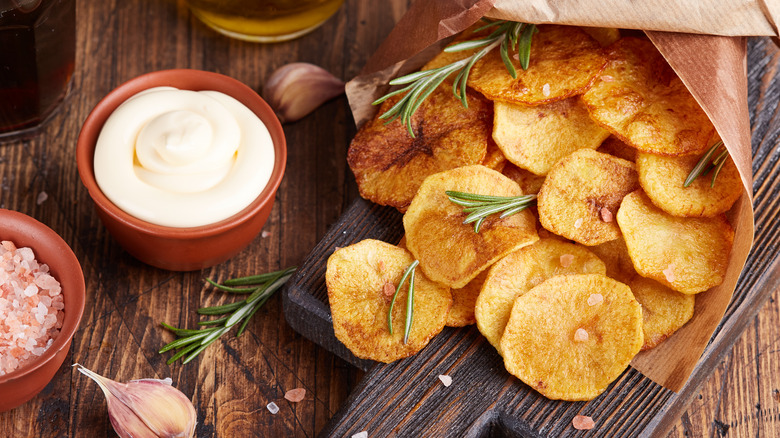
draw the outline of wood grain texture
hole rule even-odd
[[[1,437],[113,437],[102,395],[95,384],[70,368],[75,361],[118,380],[172,377],[175,386],[192,398],[198,410],[198,437],[290,436],[313,437],[323,430],[331,417],[344,406],[363,373],[357,368],[295,332],[285,321],[281,296],[274,297],[255,317],[246,334],[238,339],[227,335],[190,364],[168,366],[156,351],[173,337],[158,327],[160,320],[193,328],[198,306],[228,302],[230,298],[204,287],[203,277],[220,279],[268,271],[300,263],[357,196],[354,179],[346,166],[346,148],[355,131],[345,98],[336,99],[302,121],[285,126],[289,147],[288,168],[267,226],[268,238],[259,237],[238,256],[213,268],[193,273],[171,273],[146,266],[129,256],[112,240],[98,219],[86,190],[80,185],[74,155],[79,128],[93,106],[114,87],[139,74],[166,68],[196,68],[228,74],[258,90],[274,69],[290,61],[313,61],[345,79],[354,77],[409,5],[409,0],[366,1],[348,0],[336,15],[315,32],[295,41],[271,46],[246,43],[219,36],[194,19],[180,0],[77,1],[77,65],[70,96],[38,136],[28,140],[0,143],[0,206],[26,213],[49,225],[70,244],[82,264],[87,284],[87,305],[82,323],[73,341],[69,358],[42,393],[22,407],[0,414]],[[682,418],[673,425],[673,436],[718,436],[713,420],[730,427],[730,436],[772,436],[778,425],[778,346],[780,310],[773,301],[755,318],[745,318],[747,330],[731,352],[727,352]],[[751,101],[756,157],[756,203],[761,223],[756,236],[766,243],[763,255],[777,250],[779,229],[772,221],[778,214],[777,153],[780,91],[777,50],[758,40],[751,42],[751,79]],[[483,350],[472,329],[447,331],[441,342],[463,335],[454,352],[433,348],[430,354],[453,366]],[[507,436],[516,426],[509,420],[499,420],[493,407],[482,399],[483,410],[474,409],[471,436]],[[440,432],[459,412],[453,408],[440,416],[429,413],[425,418],[438,424],[430,432]],[[305,401],[294,405],[283,399],[284,391],[297,387],[307,388]],[[500,386],[497,390],[516,403],[523,403],[523,395]],[[412,388],[414,396],[436,393],[441,387]],[[764,259],[751,259],[757,273],[768,269]],[[272,416],[264,406],[274,400],[282,409]],[[539,406],[544,415],[571,414]],[[35,198],[44,190],[50,197],[38,206]],[[387,378],[399,376],[402,368],[387,370]],[[488,366],[495,365],[495,355],[480,359]],[[422,412],[444,401],[416,406]],[[363,379],[361,385],[372,387],[380,382]],[[350,413],[351,418],[374,414],[362,411]],[[456,383],[469,378],[469,373],[456,377]],[[749,277],[749,289],[760,279]]]

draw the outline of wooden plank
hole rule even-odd
[[[756,244],[725,317],[686,385],[678,395],[666,390],[632,369],[627,370],[606,392],[592,401],[573,403],[547,400],[505,372],[501,359],[474,328],[447,329],[416,356],[387,365],[374,364],[344,406],[320,433],[324,436],[347,436],[365,430],[380,436],[460,436],[467,433],[480,437],[496,428],[524,436],[580,436],[586,432],[574,430],[570,422],[577,413],[597,418],[600,433],[615,437],[663,436],[673,427],[702,383],[709,377],[772,292],[780,287],[779,259],[773,249],[780,234],[771,214],[766,213],[776,198],[763,196],[778,189],[768,184],[775,166],[767,166],[764,160],[771,157],[780,131],[780,123],[759,124],[753,119],[753,138],[757,149],[754,165],[758,186],[756,190]],[[359,367],[366,368],[371,362],[355,358],[335,339],[327,306],[327,293],[324,283],[324,263],[334,249],[369,237],[396,243],[402,232],[400,218],[392,216],[390,209],[378,207],[364,201],[356,201],[312,252],[285,294],[287,321],[301,333]],[[753,39],[750,44],[750,77],[753,84],[749,96],[753,116],[757,107],[765,105],[766,94],[754,86],[759,77],[771,86],[777,79],[777,71],[762,71],[777,54],[777,49],[765,39]],[[447,373],[457,382],[450,388],[442,387],[436,376]]]

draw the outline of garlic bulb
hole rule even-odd
[[[343,93],[345,89],[345,83],[321,67],[308,63],[292,63],[279,68],[270,76],[263,90],[263,96],[274,110],[282,123],[296,121],[302,118],[327,101]]]
[[[132,380],[126,383],[117,382],[97,374],[78,364],[74,364],[80,372],[94,380],[100,387],[106,398],[110,421],[117,434],[123,438],[189,438],[193,436],[197,419],[195,408],[190,401],[182,392],[171,386],[172,381],[169,377],[163,380],[153,379]]]

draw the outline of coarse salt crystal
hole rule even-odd
[[[438,377],[439,379],[445,387],[449,387],[452,383],[452,379],[451,376],[447,375],[439,375]]]
[[[36,204],[39,205],[40,205],[48,199],[48,195],[45,191],[41,191],[38,195],[36,200]]]
[[[543,95],[546,97],[550,95],[551,91],[550,90],[550,85],[549,83],[545,83],[542,88]]]
[[[578,430],[589,430],[595,428],[595,423],[593,419],[588,416],[578,415],[573,418],[572,424],[574,428]]]
[[[613,215],[611,211],[605,207],[604,207],[600,209],[600,214],[602,221],[607,223],[612,222],[613,219]]]
[[[261,236],[262,238],[266,238],[270,236],[272,234],[268,231],[265,230],[261,232]]]
[[[297,403],[301,401],[305,398],[306,390],[303,388],[297,388],[290,390],[285,393],[284,398],[291,402]]]
[[[392,297],[395,293],[396,287],[389,281],[384,284],[383,289],[383,294],[388,297]]]
[[[575,331],[574,336],[574,340],[577,342],[584,342],[588,340],[589,336],[587,331],[581,328],[579,328]]]
[[[579,218],[575,221],[574,226],[575,228],[579,229],[582,225],[584,221],[584,219],[583,218]]]
[[[267,404],[267,408],[271,414],[277,414],[279,411],[279,407],[273,402],[271,402]]]
[[[670,263],[666,269],[662,271],[667,281],[670,283],[674,282],[675,280],[674,265]]]
[[[589,306],[594,306],[600,304],[604,301],[603,295],[599,294],[592,294],[588,297],[587,302]]]
[[[570,254],[565,254],[560,256],[560,265],[563,267],[567,267],[571,266],[575,258],[574,255]]]
[[[351,438],[368,438],[368,432],[366,431],[361,431],[361,432],[354,434],[353,434]]]
[[[62,297],[58,295],[56,300],[51,297],[51,293],[41,286],[42,282],[57,290],[57,295],[61,289],[59,282],[48,274],[48,267],[37,262],[33,251],[29,248],[17,248],[13,242],[3,240],[0,244],[0,376],[11,372],[44,353],[58,334],[64,317]],[[48,280],[42,280],[42,276],[46,276]]]

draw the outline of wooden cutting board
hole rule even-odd
[[[358,200],[349,208],[309,255],[283,294],[284,310],[288,322],[296,331],[367,372],[344,405],[321,432],[321,436],[349,436],[365,430],[372,437],[399,436],[403,437],[432,436],[475,437],[498,436],[549,437],[591,436],[632,437],[665,436],[707,378],[780,282],[776,249],[780,243],[780,208],[776,204],[778,188],[772,184],[780,171],[776,146],[780,133],[780,125],[772,116],[780,100],[780,87],[770,88],[776,93],[761,94],[758,79],[780,82],[777,70],[767,76],[767,68],[775,68],[769,39],[751,39],[748,45],[749,100],[753,138],[754,201],[756,224],[755,244],[723,320],[684,388],[676,395],[630,368],[600,396],[588,402],[549,401],[506,372],[501,358],[474,326],[455,329],[447,328],[416,356],[389,364],[380,364],[354,357],[334,336],[324,280],[326,259],[336,249],[369,237],[397,244],[403,233],[401,214],[393,209]],[[572,418],[578,414],[592,416],[598,425],[593,431],[577,431],[572,426]],[[447,388],[437,379],[440,374],[452,376],[453,384]]]

